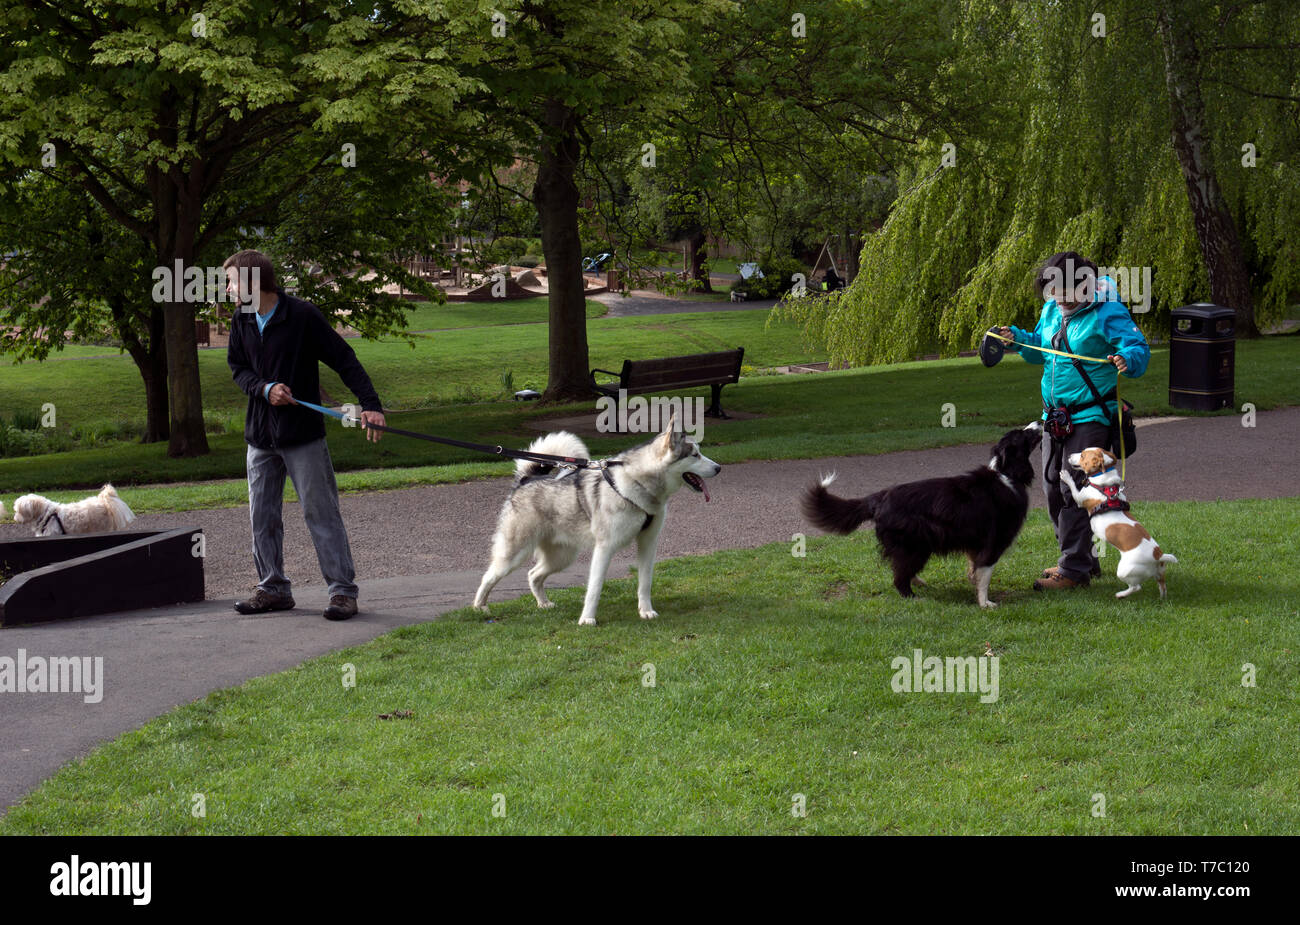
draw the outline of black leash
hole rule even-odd
[[[608,484],[618,496],[646,515],[640,532],[647,530],[656,516],[618,490],[608,466],[621,464],[618,460],[593,460],[507,449],[500,445],[485,445],[411,431],[357,420],[362,426],[379,431],[500,456],[537,462],[553,467],[575,469],[599,469]],[[323,414],[338,418],[345,421],[349,420],[344,413],[295,398],[294,402]]]
[[[560,468],[605,470],[608,465],[617,465],[619,461],[605,460],[595,460],[507,449],[500,445],[485,445],[379,425],[349,418],[342,412],[295,398],[295,403],[340,420],[354,420],[363,427],[379,431],[509,458],[537,462]]]

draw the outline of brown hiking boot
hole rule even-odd
[[[355,615],[358,611],[356,598],[342,595],[335,595],[331,597],[329,606],[325,610],[323,616],[327,619],[337,621],[346,620]]]
[[[234,605],[234,609],[241,614],[255,614],[271,611],[294,609],[295,602],[291,595],[287,594],[281,595],[274,594],[259,587],[251,597],[242,601],[237,601]]]
[[[1049,590],[1063,590],[1086,586],[1088,582],[1076,582],[1064,576],[1058,572],[1050,577],[1045,577],[1038,579],[1033,582],[1033,589],[1038,591]]]

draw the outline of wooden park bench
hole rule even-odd
[[[709,385],[712,389],[712,402],[705,414],[712,417],[729,418],[720,406],[720,395],[723,385],[738,382],[744,352],[742,347],[727,351],[644,360],[625,360],[621,373],[600,369],[592,369],[590,373],[593,389],[602,394],[618,399],[620,388],[626,394],[638,394]],[[602,384],[596,380],[596,373],[619,376],[617,381]]]

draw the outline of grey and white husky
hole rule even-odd
[[[610,458],[606,469],[555,470],[544,464],[519,459],[516,464],[516,482],[501,511],[490,562],[474,600],[474,607],[485,612],[487,597],[498,582],[519,567],[536,550],[536,560],[528,575],[530,588],[540,608],[552,607],[542,587],[547,577],[568,567],[581,551],[593,550],[580,625],[595,625],[597,605],[612,555],[635,540],[638,551],[638,612],[643,620],[657,617],[651,601],[651,589],[658,539],[664,525],[668,498],[684,485],[710,499],[703,479],[717,475],[722,467],[701,454],[697,444],[684,435],[674,414],[664,431],[652,440]],[[561,430],[537,439],[527,448],[531,452],[589,459],[585,445],[577,436]]]

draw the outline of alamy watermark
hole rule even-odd
[[[135,906],[149,905],[151,898],[151,884],[152,862],[133,862],[83,861],[74,853],[67,862],[56,862],[50,867],[51,880],[49,889],[52,896],[129,896]]]
[[[0,656],[0,694],[11,693],[82,693],[84,703],[99,703],[103,696],[103,656],[77,656],[29,656],[26,650],[19,648],[16,657]]]
[[[617,398],[606,395],[597,400],[597,431],[603,433],[657,433],[662,431],[675,413],[683,432],[698,443],[703,439],[703,421],[705,414],[704,397],[689,398],[656,396],[648,399],[639,395],[629,398],[625,389],[619,389]]]
[[[153,280],[152,299],[158,303],[174,303],[207,304],[220,302],[239,303],[241,311],[252,312],[256,310],[252,295],[260,290],[260,271],[258,267],[185,266],[182,260],[176,259],[173,266],[156,266],[150,275]],[[233,292],[228,286],[228,273],[237,273],[238,289]]]
[[[1048,267],[1044,273],[1044,298],[1058,301],[1090,303],[1101,288],[1104,299],[1118,298],[1134,313],[1145,313],[1151,309],[1152,270],[1150,266],[1133,267],[1121,266],[1092,268],[1083,264],[1076,265],[1072,259],[1066,261],[1064,267]],[[1107,277],[1113,282],[1115,287],[1103,281]]]
[[[924,656],[922,649],[915,649],[912,656],[896,656],[890,663],[895,672],[890,686],[895,693],[980,693],[980,703],[990,703],[998,701],[1000,660],[997,655],[954,657]]]

